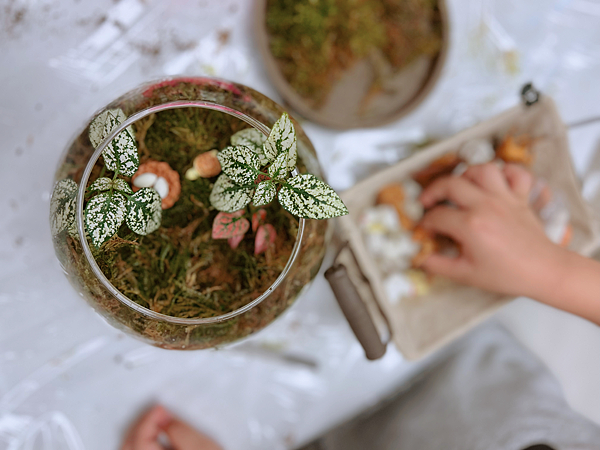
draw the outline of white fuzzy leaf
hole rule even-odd
[[[113,181],[112,185],[113,189],[129,195],[133,194],[133,191],[131,187],[125,180],[118,178]]]
[[[129,228],[137,234],[144,235],[151,233],[160,227],[162,216],[161,197],[155,189],[151,188],[142,188],[130,197],[127,202],[126,211],[126,222]]]
[[[115,234],[118,230],[124,219],[125,212],[126,198],[121,194],[114,192],[112,194],[105,192],[94,197],[88,201],[84,211],[85,226],[94,246],[98,248]]]
[[[263,145],[266,140],[266,136],[258,130],[254,128],[248,128],[239,131],[231,136],[231,144],[234,146],[243,145],[253,150],[259,158],[260,164],[262,166],[268,164],[268,160],[264,153]]]
[[[257,177],[257,171],[260,164],[258,156],[249,148],[244,146],[238,146],[232,147],[230,146],[219,152],[217,156],[223,171],[231,180],[240,185],[246,185],[252,183]]]
[[[275,197],[276,193],[276,187],[274,183],[268,179],[264,181],[260,182],[256,188],[252,201],[255,206],[261,206],[269,204]]]
[[[76,197],[78,189],[78,185],[71,179],[64,179],[56,182],[53,192],[50,205],[50,210],[51,232],[54,237],[64,230],[73,229],[75,222],[75,213]]]
[[[280,204],[288,211],[292,214],[305,219],[324,219],[336,217],[348,214],[348,210],[338,195],[333,189],[313,175],[309,174],[301,174],[287,181],[280,190],[278,196]]]
[[[105,177],[101,177],[96,180],[90,185],[89,190],[92,191],[98,191],[100,192],[109,190],[112,186],[112,179]]]
[[[293,125],[287,113],[284,112],[274,125],[269,136],[264,145],[264,151],[265,155],[270,162],[274,161],[277,156],[283,153],[288,154],[287,162],[289,171],[292,171],[296,166],[297,159],[296,138],[296,133]]]
[[[275,160],[269,167],[268,173],[271,178],[276,179],[283,180],[287,178],[288,174],[288,168],[287,161],[288,163],[287,154],[283,153],[278,156]]]
[[[127,176],[132,176],[137,170],[139,166],[139,158],[137,146],[131,125],[124,130],[106,147],[102,153],[105,161],[106,167],[110,170],[121,173]],[[127,118],[121,109],[105,110],[95,118],[90,125],[89,130],[89,136],[92,144],[96,149],[110,133],[115,128]]]
[[[221,174],[215,183],[209,198],[213,207],[220,211],[232,213],[244,208],[252,199],[252,195],[254,191],[254,184],[244,185],[237,185],[225,174]]]

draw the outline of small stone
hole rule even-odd
[[[140,188],[148,187],[152,187],[155,183],[157,181],[158,177],[156,174],[149,172],[140,175],[136,177],[133,181],[133,185]]]
[[[469,165],[475,165],[484,164],[492,161],[495,157],[495,152],[492,144],[489,140],[483,139],[471,139],[464,144],[459,151],[458,154],[461,159]]]
[[[413,297],[416,293],[416,289],[413,282],[410,277],[403,273],[392,273],[383,282],[387,297],[391,304],[396,305],[405,297]]]
[[[218,175],[222,171],[221,166],[219,161],[217,157],[218,151],[216,150],[213,150],[206,152],[199,155],[195,158],[193,163],[193,167],[200,177],[207,178],[211,178]]]
[[[159,194],[161,198],[162,199],[163,199],[167,197],[169,193],[169,187],[168,183],[166,179],[162,177],[158,177],[153,187]]]
[[[193,167],[189,169],[188,169],[185,174],[185,178],[191,181],[193,181],[199,178],[200,178],[200,174],[198,173],[194,167]]]

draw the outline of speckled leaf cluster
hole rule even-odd
[[[213,188],[210,198],[211,203],[218,211],[233,212],[245,207],[252,200],[255,206],[268,205],[277,195],[282,206],[291,213],[303,218],[324,219],[345,215],[348,211],[339,197],[331,187],[310,174],[300,175],[288,180],[290,173],[296,168],[297,158],[296,132],[289,116],[285,112],[274,125],[267,139],[263,139],[258,130],[250,129],[242,130],[231,137],[232,147],[228,147],[219,153],[219,159],[224,173],[219,178]],[[282,185],[278,195],[278,185]]]
[[[75,225],[75,215],[76,197],[78,190],[78,186],[72,179],[64,179],[56,182],[53,192],[50,205],[50,210],[51,232],[54,237],[63,231],[73,229]]]
[[[103,151],[102,153],[107,168],[112,171],[121,173],[127,176],[132,176],[137,170],[139,166],[139,158],[137,146],[132,128],[128,127],[117,135]],[[127,118],[121,109],[113,109],[104,111],[95,118],[90,125],[89,130],[89,135],[90,141],[96,149],[110,133]]]
[[[280,203],[288,212],[299,217],[307,219],[324,219],[336,217],[348,214],[348,210],[342,201],[332,188],[311,174],[301,174],[287,181],[282,187],[279,192],[278,198]]]

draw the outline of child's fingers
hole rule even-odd
[[[161,450],[162,446],[158,444],[157,439],[163,428],[172,420],[170,415],[162,406],[157,405],[144,414],[138,421],[129,431],[128,435],[123,445],[122,450]]]
[[[460,207],[465,208],[473,205],[479,201],[482,196],[477,187],[472,183],[464,178],[448,176],[439,179],[435,181],[422,192],[420,196],[420,200],[425,208],[429,208],[442,201],[448,200]]]
[[[172,445],[175,450],[223,450],[220,446],[210,438],[199,432],[186,423],[175,418],[167,428],[166,432]]]
[[[468,278],[469,268],[467,261],[460,257],[450,257],[435,253],[430,255],[421,266],[422,269],[431,274],[443,276],[458,281],[463,281]]]
[[[504,193],[508,191],[509,187],[506,179],[500,168],[496,164],[490,163],[471,166],[464,172],[462,176],[481,188],[489,192],[496,193]]]
[[[503,169],[503,172],[511,190],[518,196],[523,199],[527,200],[534,183],[534,179],[532,174],[528,170],[521,166],[514,164],[506,164]]]
[[[425,214],[420,223],[420,226],[426,230],[432,232],[450,237],[458,241],[461,241],[465,227],[465,214],[463,211],[445,206],[437,206]]]

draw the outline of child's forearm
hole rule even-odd
[[[600,262],[586,258],[576,253],[561,249],[557,254],[557,258],[549,262],[546,271],[545,281],[540,283],[532,293],[531,297],[549,305],[582,317],[600,325]]]

